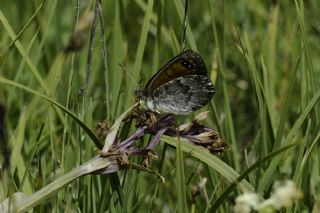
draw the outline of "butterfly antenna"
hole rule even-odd
[[[136,86],[138,89],[139,85],[135,79],[133,77],[122,64],[120,64],[118,65],[122,68],[123,72],[124,70],[125,72]]]
[[[181,48],[180,52],[183,52],[185,48],[186,32],[187,27],[188,23],[188,13],[187,15],[188,9],[188,4],[189,4],[188,0],[186,0],[185,3],[185,11],[184,15],[183,28],[183,34],[181,42]]]

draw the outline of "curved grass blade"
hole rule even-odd
[[[297,143],[293,143],[295,144],[291,144],[279,149],[271,153],[255,163],[243,173],[234,181],[229,185],[223,193],[215,202],[212,206],[212,208],[208,211],[211,212],[216,212],[219,206],[227,199],[229,195],[233,190],[239,183],[241,181],[246,177],[253,171],[257,168],[264,162],[268,160],[273,158],[273,157],[290,149],[297,145]]]
[[[294,137],[295,137],[303,123],[306,119],[309,114],[319,100],[320,98],[320,88],[310,101],[307,106],[306,106],[293,126],[287,136],[284,140],[283,144],[286,145],[291,144]],[[274,172],[281,162],[282,156],[280,155],[281,156],[277,156],[270,162],[269,166],[266,171],[263,175],[258,188],[258,191],[261,192],[267,189],[271,184],[273,180],[274,179],[270,179],[270,176],[272,176]]]
[[[198,147],[194,145],[187,143],[186,140],[179,138],[180,142],[181,150],[188,153],[197,158],[208,165],[210,167],[215,170],[228,180],[231,182],[235,181],[240,175],[232,168],[224,162],[201,147]],[[254,187],[249,183],[245,180],[242,180],[238,185],[240,190],[245,191],[253,191]],[[178,139],[167,136],[163,136],[162,135],[161,140],[170,145],[177,147],[178,141]]]
[[[0,82],[5,84],[13,86],[24,90],[33,94],[41,97],[45,99],[54,105],[62,110],[66,113],[87,133],[90,138],[95,144],[97,148],[102,149],[103,145],[100,140],[87,125],[80,120],[75,114],[59,103],[45,95],[38,92],[28,87],[23,85],[4,78],[2,77],[0,77]]]
[[[25,212],[36,206],[47,199],[52,196],[59,191],[59,190],[80,177],[100,170],[109,168],[114,169],[112,166],[115,165],[116,169],[118,165],[116,157],[103,158],[101,157],[94,157],[94,158],[84,163],[78,167],[57,179],[51,183],[29,196],[22,193],[15,193],[13,198],[6,199],[4,202],[0,203],[0,208],[1,212],[9,212],[9,208],[11,212]]]

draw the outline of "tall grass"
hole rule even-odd
[[[320,4],[318,0],[302,1],[221,1],[205,0],[189,2],[188,25],[186,32],[186,47],[198,51],[206,62],[208,71],[216,88],[216,93],[210,104],[204,109],[210,112],[205,124],[218,130],[224,141],[232,147],[224,154],[216,156],[169,137],[163,137],[161,142],[154,150],[160,157],[152,162],[150,169],[160,173],[166,182],[153,173],[130,169],[110,175],[85,175],[88,171],[81,170],[58,189],[44,187],[53,182],[68,177],[69,172],[92,159],[102,147],[102,143],[93,132],[98,122],[105,121],[110,128],[121,114],[134,104],[135,80],[142,89],[150,77],[164,64],[179,52],[181,38],[183,34],[184,1],[143,0],[103,1],[101,7],[90,1],[26,1],[2,0],[0,6],[0,101],[4,114],[4,140],[0,140],[0,202],[17,192],[22,192],[24,197],[46,189],[50,190],[47,197],[38,197],[34,205],[37,212],[57,211],[104,212],[213,212],[232,212],[236,197],[249,190],[254,191],[267,199],[271,194],[273,184],[278,181],[293,180],[304,197],[285,210],[290,212],[319,211],[320,199],[320,151],[319,147],[320,127],[320,114],[318,101],[320,97],[320,57],[319,26]],[[96,24],[87,26],[77,38],[84,36],[84,47],[79,51],[65,51],[75,27],[84,20]],[[123,139],[134,132],[134,124],[122,127],[120,134]],[[208,180],[198,196],[193,197],[190,192],[204,179]],[[177,117],[177,125],[192,120],[195,114]],[[131,157],[130,162],[141,163],[141,157]],[[96,20],[90,20],[90,13],[95,14]],[[145,144],[150,138],[146,138],[138,143]],[[124,71],[119,64],[123,66],[129,74]]]

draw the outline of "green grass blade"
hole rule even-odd
[[[177,201],[177,208],[179,213],[183,213],[187,212],[186,189],[186,184],[184,168],[184,156],[181,147],[182,146],[181,143],[182,143],[178,138],[176,146],[176,177]]]
[[[218,207],[223,204],[228,197],[232,191],[239,183],[239,181],[241,181],[245,178],[252,172],[260,166],[261,164],[262,163],[269,160],[282,153],[296,146],[298,144],[290,144],[277,150],[269,154],[262,159],[253,164],[253,165],[244,172],[235,180],[230,184],[220,197],[216,200],[211,209],[210,212],[214,212],[217,211]]]
[[[194,145],[188,144],[185,140],[181,139],[181,149],[182,151],[191,155],[205,163],[211,168],[215,170],[225,178],[229,181],[232,182],[236,180],[239,176],[239,174],[231,167],[217,157],[213,155],[206,150],[205,151],[202,147],[198,147]],[[171,145],[177,147],[178,140],[177,139],[166,136],[162,136],[160,140]],[[240,190],[243,190],[250,191],[254,190],[254,187],[246,181],[244,180],[238,184]]]
[[[104,169],[113,164],[117,164],[116,158],[109,158],[111,159],[96,157],[91,160],[83,164],[71,171],[57,179],[53,182],[42,188],[38,191],[29,196],[24,196],[20,199],[16,199],[11,203],[12,207],[9,207],[16,212],[25,212],[38,205],[46,200],[50,197],[57,193],[60,189],[66,186],[66,185],[82,176],[99,170]],[[0,202],[0,208],[2,205]]]
[[[62,110],[69,115],[72,119],[78,123],[80,127],[84,130],[95,144],[99,149],[102,149],[103,145],[100,141],[100,140],[85,123],[84,123],[72,112],[65,107],[54,100],[45,95],[38,92],[30,88],[12,81],[4,78],[0,77],[0,82],[22,89],[28,92],[43,98]]]
[[[309,114],[319,100],[320,98],[320,88],[317,92],[307,105],[302,112],[289,132],[286,138],[284,139],[283,144],[284,146],[292,143],[293,139],[297,134],[303,123],[306,119]],[[279,155],[281,156],[277,156],[270,162],[269,166],[263,175],[260,182],[258,189],[261,192],[269,188],[272,182],[272,177],[275,171],[282,159],[283,155]]]
[[[35,66],[32,62],[29,56],[27,55],[25,50],[21,43],[20,44],[19,40],[16,40],[14,43],[17,48],[22,56],[26,61],[26,63],[28,66],[31,72],[35,78],[39,83],[44,90],[47,91],[48,89],[42,77],[39,72]],[[10,36],[12,40],[15,40],[17,37],[14,32],[8,21],[2,11],[0,9],[0,21]]]
[[[147,10],[145,11],[145,15],[139,41],[137,50],[136,51],[136,56],[133,68],[133,78],[138,80],[141,72],[141,66],[146,45],[148,32],[150,23],[151,21],[152,10],[153,8],[154,0],[148,0]],[[132,81],[131,85],[130,90],[133,91],[135,85]],[[129,99],[127,99],[127,103],[129,103],[133,100],[131,95],[130,97],[129,95]]]
[[[211,16],[212,22],[211,22],[213,34],[213,39],[217,47],[216,47],[215,51],[217,55],[219,72],[222,78],[222,91],[224,99],[223,108],[226,118],[226,129],[225,133],[222,133],[227,143],[231,143],[231,147],[233,155],[232,159],[234,164],[237,171],[240,170],[240,165],[239,160],[240,158],[238,146],[236,139],[233,118],[231,111],[229,96],[228,85],[227,87],[226,77],[227,75],[225,67],[225,63],[223,55],[224,42],[223,39],[218,39],[220,38],[218,35],[216,23],[216,15],[215,15],[213,3],[210,1],[208,2],[209,6],[210,16]]]

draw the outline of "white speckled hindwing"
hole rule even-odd
[[[177,114],[188,114],[206,105],[211,99],[215,92],[213,85],[209,78],[205,75],[186,75],[172,80],[162,85],[155,90],[153,92],[152,96],[148,100],[148,104],[154,106],[154,110],[159,112],[163,112]]]

